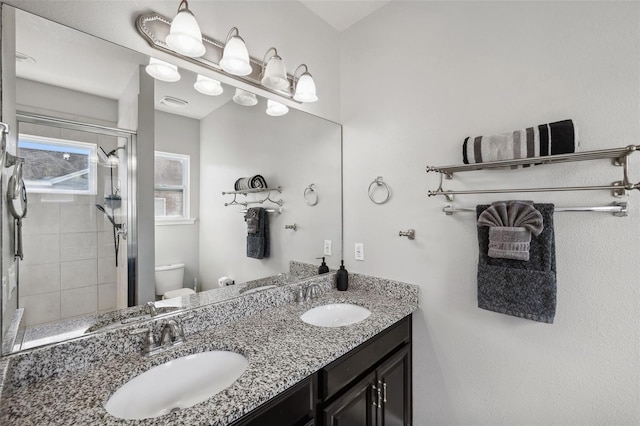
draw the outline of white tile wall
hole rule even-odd
[[[100,312],[104,312],[114,310],[116,307],[116,282],[101,284],[98,287],[98,308]]]
[[[24,258],[21,265],[57,263],[60,262],[61,257],[59,240],[59,236],[56,234],[49,234],[27,235],[23,235],[23,246]]]
[[[97,262],[98,264],[98,284],[102,284],[116,281],[116,277],[115,256],[110,258],[99,258]]]
[[[49,264],[37,265],[20,264],[20,296],[32,296],[45,293],[50,293],[56,291],[60,291],[60,263],[53,263]]]
[[[29,196],[29,201],[28,214],[23,220],[23,235],[54,234],[58,234],[60,231],[60,217],[58,205],[57,203],[34,203]]]
[[[91,286],[61,291],[60,313],[62,318],[68,318],[97,312],[97,286]]]
[[[85,260],[62,262],[60,263],[61,275],[61,283],[60,288],[63,290],[81,287],[93,286],[97,285],[97,263],[96,259],[89,259]]]
[[[24,312],[24,319],[26,326],[30,326],[43,323],[59,320],[60,318],[61,307],[60,292],[54,292],[50,293],[46,293],[30,296],[20,297],[19,301],[19,305],[26,308]]]
[[[95,205],[85,204],[87,205],[64,204],[60,206],[60,232],[63,233],[90,232],[96,230],[96,209]]]
[[[97,233],[95,232],[73,233],[60,234],[61,260],[66,261],[97,258]]]

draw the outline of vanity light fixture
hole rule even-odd
[[[278,90],[285,89],[289,86],[289,81],[286,72],[285,65],[281,57],[279,56],[275,47],[271,47],[266,52],[262,63],[261,84],[269,88]],[[274,51],[272,55],[268,57],[270,51]]]
[[[275,101],[268,99],[267,102],[267,106],[266,113],[271,116],[281,116],[287,114],[289,110],[289,108],[285,105]]]
[[[217,96],[223,93],[224,89],[219,81],[198,74],[196,82],[194,84],[194,88],[199,92],[205,95],[213,96]]]
[[[255,106],[258,102],[256,95],[239,88],[237,88],[234,96],[233,97],[233,101],[238,104],[244,106]]]
[[[154,78],[162,81],[169,82],[175,82],[181,79],[177,66],[154,58],[150,56],[149,63],[145,69],[148,74]]]
[[[189,57],[200,57],[204,55],[206,49],[202,41],[202,36],[200,28],[193,13],[189,10],[187,0],[182,0],[178,7],[178,11],[171,24],[170,28],[170,32],[165,41],[169,48],[182,55]]]
[[[308,71],[306,64],[302,64],[296,68],[293,77],[293,86],[292,86],[294,94],[293,96],[294,100],[307,103],[315,102],[319,99],[316,94],[316,90],[315,83],[311,75]],[[304,72],[296,79],[298,71],[304,68]]]
[[[250,60],[247,48],[243,39],[239,35],[238,28],[232,27],[227,36],[220,65],[223,70],[233,75],[244,76],[251,74],[252,68],[250,64]],[[231,35],[235,32],[235,35]]]

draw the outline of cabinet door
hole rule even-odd
[[[374,406],[374,394],[375,372],[373,372],[354,385],[343,395],[323,410],[325,426],[374,426],[376,421],[376,406]],[[375,391],[375,398],[377,398],[377,391]]]
[[[382,403],[379,412],[378,426],[409,426],[412,422],[412,396],[411,373],[411,345],[407,345],[379,367],[377,370],[378,387],[380,387],[382,394]]]

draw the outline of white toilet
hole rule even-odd
[[[169,265],[159,265],[155,267],[155,287],[156,295],[162,297],[162,299],[168,299],[187,295],[196,293],[192,288],[182,288],[185,264],[171,264]]]

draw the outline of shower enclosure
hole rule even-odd
[[[29,327],[89,314],[103,313],[129,306],[129,297],[134,275],[129,270],[135,268],[135,240],[131,235],[135,205],[130,202],[134,189],[130,173],[135,147],[135,133],[117,128],[20,112],[18,116],[18,156],[25,158],[23,169],[29,203],[29,212],[23,221],[24,258],[19,267],[19,307],[24,309],[25,326]]]

